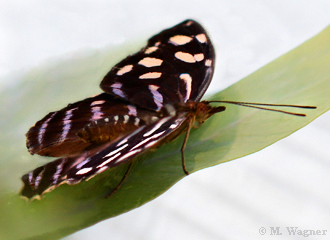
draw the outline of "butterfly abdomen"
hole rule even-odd
[[[94,121],[84,127],[84,128],[77,132],[77,134],[80,138],[86,142],[92,143],[94,144],[98,144],[114,140],[122,135],[127,134],[135,130],[146,123],[138,117],[128,115],[127,113],[123,115],[117,115],[109,117]]]

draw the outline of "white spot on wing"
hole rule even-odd
[[[126,124],[127,124],[127,123],[129,120],[129,116],[127,115],[122,116],[124,117],[124,119],[123,123]]]
[[[64,141],[68,134],[70,130],[72,125],[71,125],[70,121],[71,122],[69,119],[68,121],[64,121],[64,126],[62,130],[62,133],[59,139],[60,142]]]
[[[206,35],[202,33],[203,34],[199,34],[195,36],[197,40],[201,43],[205,43],[207,40]]]
[[[118,124],[117,123],[119,119],[119,116],[117,115],[115,116],[114,117],[114,124]]]
[[[128,144],[123,145],[122,147],[118,148],[115,150],[107,154],[104,158],[109,157],[110,157],[115,154],[119,152],[128,146]]]
[[[129,111],[128,114],[132,116],[137,116],[137,110],[135,106],[131,105],[127,105]]]
[[[162,135],[163,135],[163,133],[167,130],[163,130],[162,132],[155,134],[152,135],[152,136],[145,139],[138,144],[134,147],[131,149],[134,150],[136,148],[138,148],[143,145],[149,141],[153,139],[157,139],[157,140],[147,144],[143,147],[146,148],[152,145],[156,142],[158,142],[159,138],[158,140],[157,138]],[[148,136],[150,135],[157,130],[158,130],[159,127],[157,127],[152,133],[148,135]],[[155,127],[159,125],[157,123],[157,125]],[[145,136],[144,134],[143,136]]]
[[[33,179],[33,172],[29,172],[28,176],[29,182],[30,183],[32,183]]]
[[[185,101],[186,101],[190,98],[192,86],[192,80],[191,76],[187,73],[180,74],[180,79],[184,81],[186,88],[186,92]]]
[[[122,83],[116,82],[118,83],[115,83],[111,85],[113,93],[116,94],[116,95],[121,97],[124,98],[126,97],[125,93],[120,89],[122,87]]]
[[[163,101],[163,96],[157,91],[159,88],[159,86],[153,85],[149,85],[148,87],[151,92],[153,96],[154,101],[158,108],[159,110],[163,105],[162,106]]]
[[[118,159],[116,162],[120,162],[127,159],[129,157],[136,154],[137,153],[141,151],[141,149],[136,149],[138,150],[130,151]]]
[[[101,107],[99,106],[95,106],[91,108],[91,110],[93,114],[91,118],[92,121],[95,121],[99,119],[103,118],[103,112],[101,111]]]
[[[163,135],[166,130],[163,131],[157,134],[154,134],[152,137],[152,139],[157,139],[153,141],[148,143],[145,147],[146,148],[148,148],[154,145],[160,140],[156,138],[158,138],[158,137]]]
[[[76,175],[81,175],[85,174],[89,172],[94,168],[90,167],[88,168],[84,168],[80,170],[77,172],[76,171]]]
[[[179,51],[175,53],[175,57],[180,60],[187,63],[195,63],[196,61],[193,55],[192,54],[180,51]]]
[[[61,175],[59,174],[62,172],[64,163],[64,160],[62,160],[61,163],[56,166],[56,170],[54,174],[53,175],[52,180],[53,178],[52,184],[57,184],[58,180]]]
[[[151,47],[150,47],[145,50],[145,54],[149,54],[159,49],[157,48],[159,47],[153,46]]]
[[[125,93],[121,90],[116,88],[113,88],[112,90],[115,95],[116,93],[116,95],[121,97],[124,98],[126,97]]]
[[[42,178],[45,171],[45,169],[43,169],[37,176],[35,179],[34,185],[36,185],[33,187],[38,188],[40,181]]]
[[[106,100],[99,100],[97,101],[93,101],[90,106],[100,105],[106,102],[104,101]]]
[[[44,135],[49,122],[50,121],[51,121],[53,117],[54,117],[57,112],[55,112],[41,125],[38,135],[38,143],[41,144],[43,140]]]
[[[128,137],[125,138],[116,145],[116,147],[118,147],[124,144],[128,141]]]
[[[117,154],[108,159],[101,164],[97,166],[97,168],[101,168],[110,162],[114,159],[118,157],[120,154],[121,156],[121,153],[117,153]]]
[[[195,54],[194,57],[197,62],[199,62],[203,60],[204,58],[204,54],[202,53],[197,53],[199,54]]]
[[[133,150],[140,147],[141,146],[147,142],[151,139],[152,139],[152,137],[148,137],[150,138],[144,139],[144,140],[140,142],[131,149]]]
[[[160,128],[160,126],[164,124],[164,121],[165,123],[168,119],[169,118],[165,118],[161,120],[152,128],[152,129],[144,134],[143,137],[147,137],[154,133],[154,132]]]
[[[174,123],[170,125],[169,129],[170,127],[170,129],[174,129],[178,127],[179,125],[183,120],[183,118],[180,118],[176,119]]]
[[[178,125],[177,123],[172,123],[174,124],[171,124],[169,128],[171,129],[175,129]]]
[[[78,108],[76,108],[68,110],[65,114],[65,116],[63,120],[64,127],[63,127],[61,135],[59,139],[60,142],[64,141],[68,134],[72,126],[71,122],[71,117],[73,116],[72,112]]]
[[[205,66],[210,67],[212,64],[212,60],[208,59],[205,61]]]
[[[150,72],[146,73],[140,76],[139,79],[153,79],[161,77],[162,73],[160,72]]]
[[[122,83],[117,82],[111,85],[112,88],[116,88],[120,89],[122,87]]]
[[[144,58],[137,63],[146,67],[152,67],[161,66],[161,65],[163,61],[163,60],[156,58],[146,57]]]
[[[172,44],[177,46],[178,45],[183,45],[188,43],[192,41],[191,40],[194,38],[187,36],[181,35],[177,35],[172,37],[169,39],[170,44],[171,42]]]
[[[139,126],[140,119],[136,117],[134,123],[135,126]]]
[[[120,76],[131,71],[133,69],[133,65],[127,65],[118,70],[117,74],[116,75]]]
[[[87,158],[87,159],[83,161],[76,166],[77,169],[79,169],[84,166],[84,165],[90,161],[90,158]]]

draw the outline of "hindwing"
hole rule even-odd
[[[131,133],[125,136],[120,137],[113,141],[92,149],[76,157],[69,157],[58,159],[34,170],[22,176],[23,185],[22,195],[30,198],[36,195],[41,195],[46,192],[50,191],[57,186],[63,183],[71,184],[76,184],[82,181],[90,178],[108,169],[124,163],[147,150],[154,148],[165,142],[176,137],[182,132],[186,125],[187,117],[172,117],[168,116],[148,125],[144,125]]]

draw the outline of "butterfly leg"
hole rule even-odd
[[[122,186],[123,182],[127,179],[128,174],[130,171],[132,167],[132,160],[129,164],[129,165],[124,175],[120,181],[117,185],[116,188],[111,191],[106,197],[107,198],[108,198],[114,194],[114,193],[118,191],[118,189]]]
[[[193,116],[192,115],[189,119],[188,126],[184,141],[181,148],[182,163],[182,167],[185,174],[188,175],[189,175],[189,173],[186,168],[185,163],[185,159],[184,152],[189,136],[189,134],[195,120],[195,117]]]

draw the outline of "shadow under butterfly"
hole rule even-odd
[[[214,49],[208,35],[201,25],[192,20],[187,20],[177,25],[163,31],[149,39],[147,46],[135,54],[128,57],[113,67],[101,82],[101,87],[104,92],[100,94],[69,105],[61,110],[47,114],[44,118],[31,127],[27,134],[27,146],[30,153],[61,158],[40,167],[22,176],[24,185],[20,195],[29,199],[37,198],[64,183],[71,185],[91,178],[109,169],[127,162],[138,155],[175,139],[181,134],[185,133],[184,141],[181,148],[183,173],[190,174],[185,165],[184,151],[191,127],[197,127],[214,114],[225,110],[225,106],[212,106],[211,103],[226,103],[272,111],[280,112],[297,116],[306,116],[302,114],[267,108],[265,106],[295,107],[302,108],[317,108],[310,106],[287,105],[281,104],[264,104],[244,102],[224,101],[200,101],[211,81],[214,69],[215,55]],[[111,190],[106,196],[114,194],[124,182],[131,168],[132,160],[116,188]]]

